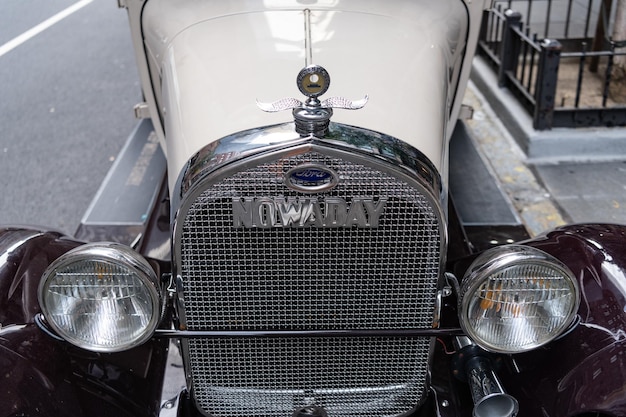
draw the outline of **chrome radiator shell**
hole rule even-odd
[[[208,415],[230,417],[241,415],[284,416],[303,406],[316,405],[326,409],[329,416],[398,416],[414,410],[423,399],[427,384],[429,352],[433,344],[429,338],[388,337],[352,337],[264,338],[253,333],[269,330],[388,330],[432,327],[434,303],[440,279],[446,243],[440,197],[441,186],[436,171],[417,151],[396,139],[365,130],[334,124],[326,139],[300,138],[290,124],[244,132],[201,151],[182,174],[174,235],[174,270],[179,282],[178,306],[181,330],[250,331],[250,338],[183,339],[189,386],[200,410]],[[348,201],[358,198],[388,199],[378,227],[266,227],[234,227],[231,207],[237,199],[274,197],[289,199],[317,199],[323,207],[324,198],[338,198]],[[339,185],[329,192],[305,196],[284,186],[284,174],[294,167],[310,163],[323,165],[339,173]]]

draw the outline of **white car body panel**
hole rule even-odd
[[[366,128],[399,138],[423,152],[442,173],[446,171],[445,148],[453,123],[447,123],[459,108],[452,108],[456,91],[468,27],[468,13],[465,2],[459,0],[375,1],[349,0],[300,1],[206,1],[199,4],[197,0],[151,0],[143,12],[143,32],[154,85],[162,87],[162,96],[158,97],[165,134],[164,144],[172,190],[179,172],[197,151],[220,138],[251,128],[292,121],[291,111],[269,114],[257,108],[256,100],[270,102],[289,96],[304,100],[296,86],[296,75],[307,63],[304,9],[311,9],[312,62],[327,69],[331,77],[330,89],[321,99],[336,96],[357,100],[369,95],[369,103],[361,110],[336,110],[332,121]],[[184,7],[186,2],[195,3],[193,7]]]

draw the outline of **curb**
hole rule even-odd
[[[524,154],[508,130],[508,126],[493,109],[474,83],[470,81],[464,97],[464,103],[470,105],[474,110],[473,119],[464,121],[470,136],[476,148],[491,172],[499,187],[505,194],[530,236],[536,236],[566,223],[557,205],[527,165],[527,161]]]
[[[499,88],[495,74],[482,57],[478,56],[473,59],[471,79],[482,93],[487,101],[526,155],[527,163],[534,165],[549,164],[563,162],[594,162],[622,160],[626,158],[626,128],[556,128],[545,131],[535,131],[532,126],[532,118],[507,88]]]

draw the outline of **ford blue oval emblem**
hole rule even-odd
[[[290,176],[297,181],[304,182],[320,183],[328,181],[332,176],[331,172],[317,168],[314,167],[310,168],[304,168],[294,171]]]
[[[326,192],[334,188],[338,183],[338,175],[332,170],[322,165],[314,164],[302,164],[288,171],[285,177],[285,182],[288,187],[299,192],[310,193]]]

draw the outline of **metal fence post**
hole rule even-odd
[[[479,39],[478,37],[479,42],[487,42],[488,40],[488,30],[491,28],[490,21],[492,19],[490,10],[489,9],[485,9],[482,14],[481,23],[479,33]]]
[[[498,72],[498,83],[499,87],[503,87],[507,86],[507,73],[510,72],[516,73],[519,55],[520,47],[519,37],[515,33],[514,29],[521,29],[522,25],[521,20],[522,17],[520,13],[511,9],[508,9],[504,12],[505,20],[502,36],[502,42],[500,52],[500,66]]]
[[[562,45],[557,40],[545,39],[540,44],[541,49],[539,58],[537,78],[535,90],[535,108],[533,118],[533,127],[537,130],[544,130],[552,128],[556,91],[558,79],[558,74]]]

